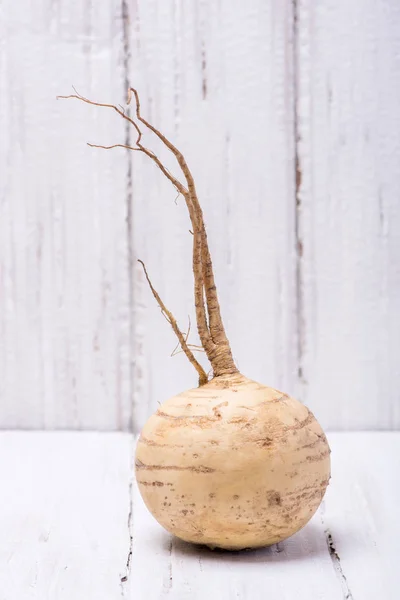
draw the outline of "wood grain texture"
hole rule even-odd
[[[191,314],[192,341],[196,343],[190,258],[189,220],[181,198],[146,157],[119,150],[108,152],[86,148],[86,140],[106,144],[134,141],[131,131],[115,113],[70,101],[55,101],[56,94],[70,93],[72,82],[81,93],[101,101],[124,102],[127,86],[134,84],[141,92],[144,114],[171,137],[185,154],[194,173],[205,215],[224,319],[238,367],[246,375],[295,395],[308,404],[326,429],[399,428],[400,424],[400,372],[396,362],[400,352],[400,217],[398,164],[400,157],[400,9],[395,0],[344,2],[198,0],[107,0],[103,2],[2,0],[0,12],[0,428],[66,428],[138,430],[160,401],[196,384],[196,374],[182,354],[170,359],[176,341],[154,302],[135,258],[144,259],[156,289],[185,331]],[[145,139],[177,174],[176,163],[150,135]]]
[[[2,600],[41,599],[63,600],[95,598],[99,600],[113,600],[121,597],[121,579],[126,575],[126,564],[130,546],[130,537],[128,527],[131,442],[129,435],[120,433],[38,432],[2,432],[0,436],[0,477],[2,484],[2,508],[0,512],[0,596]]]
[[[332,450],[332,481],[329,487],[321,516],[324,529],[331,537],[330,542],[335,551],[331,553],[334,566],[342,585],[343,597],[350,591],[349,600],[374,600],[378,597],[397,600],[400,581],[398,559],[400,552],[400,525],[397,517],[400,492],[400,434],[396,432],[354,432],[328,435]]]
[[[302,531],[279,545],[251,552],[219,552],[181,542],[164,531],[148,513],[133,482],[133,438],[121,433],[53,432],[1,432],[0,437],[0,479],[2,483],[2,508],[0,512],[0,595],[3,600],[32,600],[46,598],[62,600],[95,598],[101,600],[123,598],[135,600],[160,600],[164,598],[203,600],[211,598],[246,600],[264,600],[267,594],[279,599],[364,600],[397,600],[400,578],[397,565],[400,552],[400,526],[397,516],[400,485],[400,433],[348,433],[330,434],[329,441],[332,448],[332,478],[322,509]]]
[[[290,2],[240,2],[203,0],[195,5],[181,1],[139,0],[129,5],[129,68],[130,80],[141,92],[143,113],[173,141],[184,154],[194,175],[207,226],[224,320],[235,358],[241,371],[248,376],[279,388],[294,391],[297,378],[294,175],[292,10]],[[184,330],[191,314],[193,341],[196,341],[194,316],[190,226],[183,200],[176,197],[176,191],[146,158],[135,154],[132,158],[133,239],[134,255],[144,260],[155,287]],[[162,317],[138,267],[135,271],[134,317],[135,321],[135,372],[134,383],[135,425],[138,429],[160,401],[196,384],[196,374],[183,355],[168,358],[176,343],[174,335]],[[152,136],[146,136],[149,144],[164,158],[175,175],[179,173],[174,161]]]
[[[3,17],[0,24],[1,97],[0,102],[0,295],[0,387],[1,409],[0,427],[29,428],[130,429],[130,333],[128,243],[126,228],[128,163],[126,157],[93,150],[85,146],[88,140],[106,142],[124,131],[122,123],[107,111],[93,110],[75,101],[56,101],[56,95],[72,93],[71,83],[82,93],[104,100],[120,100],[125,82],[121,5],[117,0],[96,3],[75,1],[35,2],[6,0],[2,4]]]
[[[297,107],[298,159],[300,186],[298,192],[299,211],[298,236],[303,252],[300,268],[299,294],[301,301],[300,330],[303,389],[302,399],[320,415],[322,424],[332,429],[398,428],[400,424],[400,406],[399,401],[400,371],[397,364],[400,353],[400,202],[400,179],[398,166],[400,161],[400,5],[396,2],[361,2],[331,1],[316,3],[299,0],[297,20]]]

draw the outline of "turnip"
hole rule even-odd
[[[161,310],[177,336],[179,345],[198,373],[198,386],[165,401],[145,424],[137,444],[136,457],[137,482],[144,501],[152,514],[165,529],[185,541],[232,550],[259,547],[276,543],[292,535],[306,524],[318,508],[330,479],[330,450],[323,431],[313,415],[304,405],[284,393],[251,380],[240,373],[235,364],[222,320],[202,211],[191,172],[182,153],[156,128],[142,117],[138,95],[135,89],[130,89],[127,103],[134,96],[136,104],[136,119],[115,105],[93,102],[77,93],[63,98],[76,98],[88,103],[114,109],[135,128],[137,136],[135,147],[118,144],[99,148],[125,147],[146,154],[172,183],[185,200],[191,222],[193,245],[194,300],[198,334],[203,348],[212,368],[211,380],[194,355],[194,350],[154,288],[143,263],[144,273]],[[153,152],[143,145],[141,124],[154,133],[175,157],[185,180],[185,185],[170,172]]]

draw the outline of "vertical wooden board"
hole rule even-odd
[[[395,428],[400,424],[399,394],[400,314],[398,309],[400,297],[400,180],[398,166],[400,162],[400,6],[395,2],[351,2],[330,0],[321,4],[298,0],[297,83],[298,164],[301,183],[298,193],[299,209],[299,241],[303,249],[300,272],[301,322],[301,366],[304,386],[303,399],[321,418],[322,424],[332,429]]]
[[[343,596],[352,599],[374,600],[379,597],[388,600],[397,600],[400,580],[398,566],[398,561],[400,554],[400,526],[398,516],[398,502],[400,487],[400,434],[396,432],[354,432],[329,434],[329,439],[332,450],[332,480],[327,492],[324,511],[322,516],[324,527],[330,535],[331,551],[333,561],[344,592]]]
[[[142,97],[142,112],[182,150],[193,172],[204,211],[225,324],[239,368],[248,376],[294,392],[297,370],[294,209],[294,184],[292,7],[290,2],[240,2],[203,0],[197,3],[179,1],[139,0],[130,6],[130,83],[138,87]],[[133,227],[134,255],[145,260],[154,284],[168,307],[175,315],[185,331],[190,313],[194,332],[194,322],[190,224],[183,202],[172,187],[146,158],[133,155]],[[196,384],[196,374],[181,354],[170,360],[169,355],[176,343],[173,334],[161,317],[140,271],[135,270],[135,424],[139,428],[159,401]],[[148,144],[155,149],[175,174],[179,173],[175,163],[153,138],[145,136]]]
[[[131,437],[123,433],[39,432],[1,432],[0,437],[0,477],[2,484],[2,508],[0,516],[0,593],[2,600],[27,600],[46,599],[59,600],[84,599],[109,600],[123,597],[122,579],[126,576],[126,565],[130,547],[128,520],[130,505],[129,497]]]
[[[1,427],[128,429],[130,422],[130,322],[128,276],[128,241],[126,224],[128,163],[126,157],[88,148],[85,141],[108,143],[125,130],[113,112],[84,105],[74,100],[56,102],[56,95],[72,93],[71,83],[82,93],[101,101],[119,100],[124,86],[123,28],[120,2],[116,0],[98,3],[73,1],[35,2],[5,0],[0,28],[1,43],[0,154],[0,369]]]

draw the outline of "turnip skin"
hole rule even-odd
[[[283,393],[250,380],[237,373],[215,378],[205,385],[185,392],[166,401],[144,426],[136,449],[136,475],[141,494],[149,510],[164,528],[185,541],[233,550],[271,545],[292,535],[306,524],[320,505],[330,478],[330,449],[323,431],[310,411],[302,404]]]

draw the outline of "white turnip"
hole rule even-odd
[[[136,120],[115,105],[93,102],[77,94],[69,96],[89,103],[114,109],[135,128],[137,135],[135,146],[120,144],[103,148],[123,147],[145,153],[172,183],[186,202],[192,227],[193,247],[194,298],[197,326],[201,344],[212,367],[212,378],[208,380],[207,374],[195,357],[186,336],[181,332],[173,315],[165,306],[150,281],[146,268],[142,265],[152,292],[178,338],[181,348],[197,371],[199,382],[198,387],[184,392],[164,402],[144,426],[136,449],[136,470],[138,486],[148,508],[161,525],[183,540],[228,549],[252,548],[276,543],[288,537],[305,525],[317,509],[323,497],[330,478],[330,451],[325,435],[311,412],[303,405],[286,394],[246,378],[236,368],[222,321],[203,217],[192,175],[182,154],[164,135],[141,116],[139,98],[136,90],[130,89],[128,100],[133,93],[136,104]],[[140,124],[151,130],[174,155],[185,179],[185,185],[168,171],[158,157],[143,145]]]

